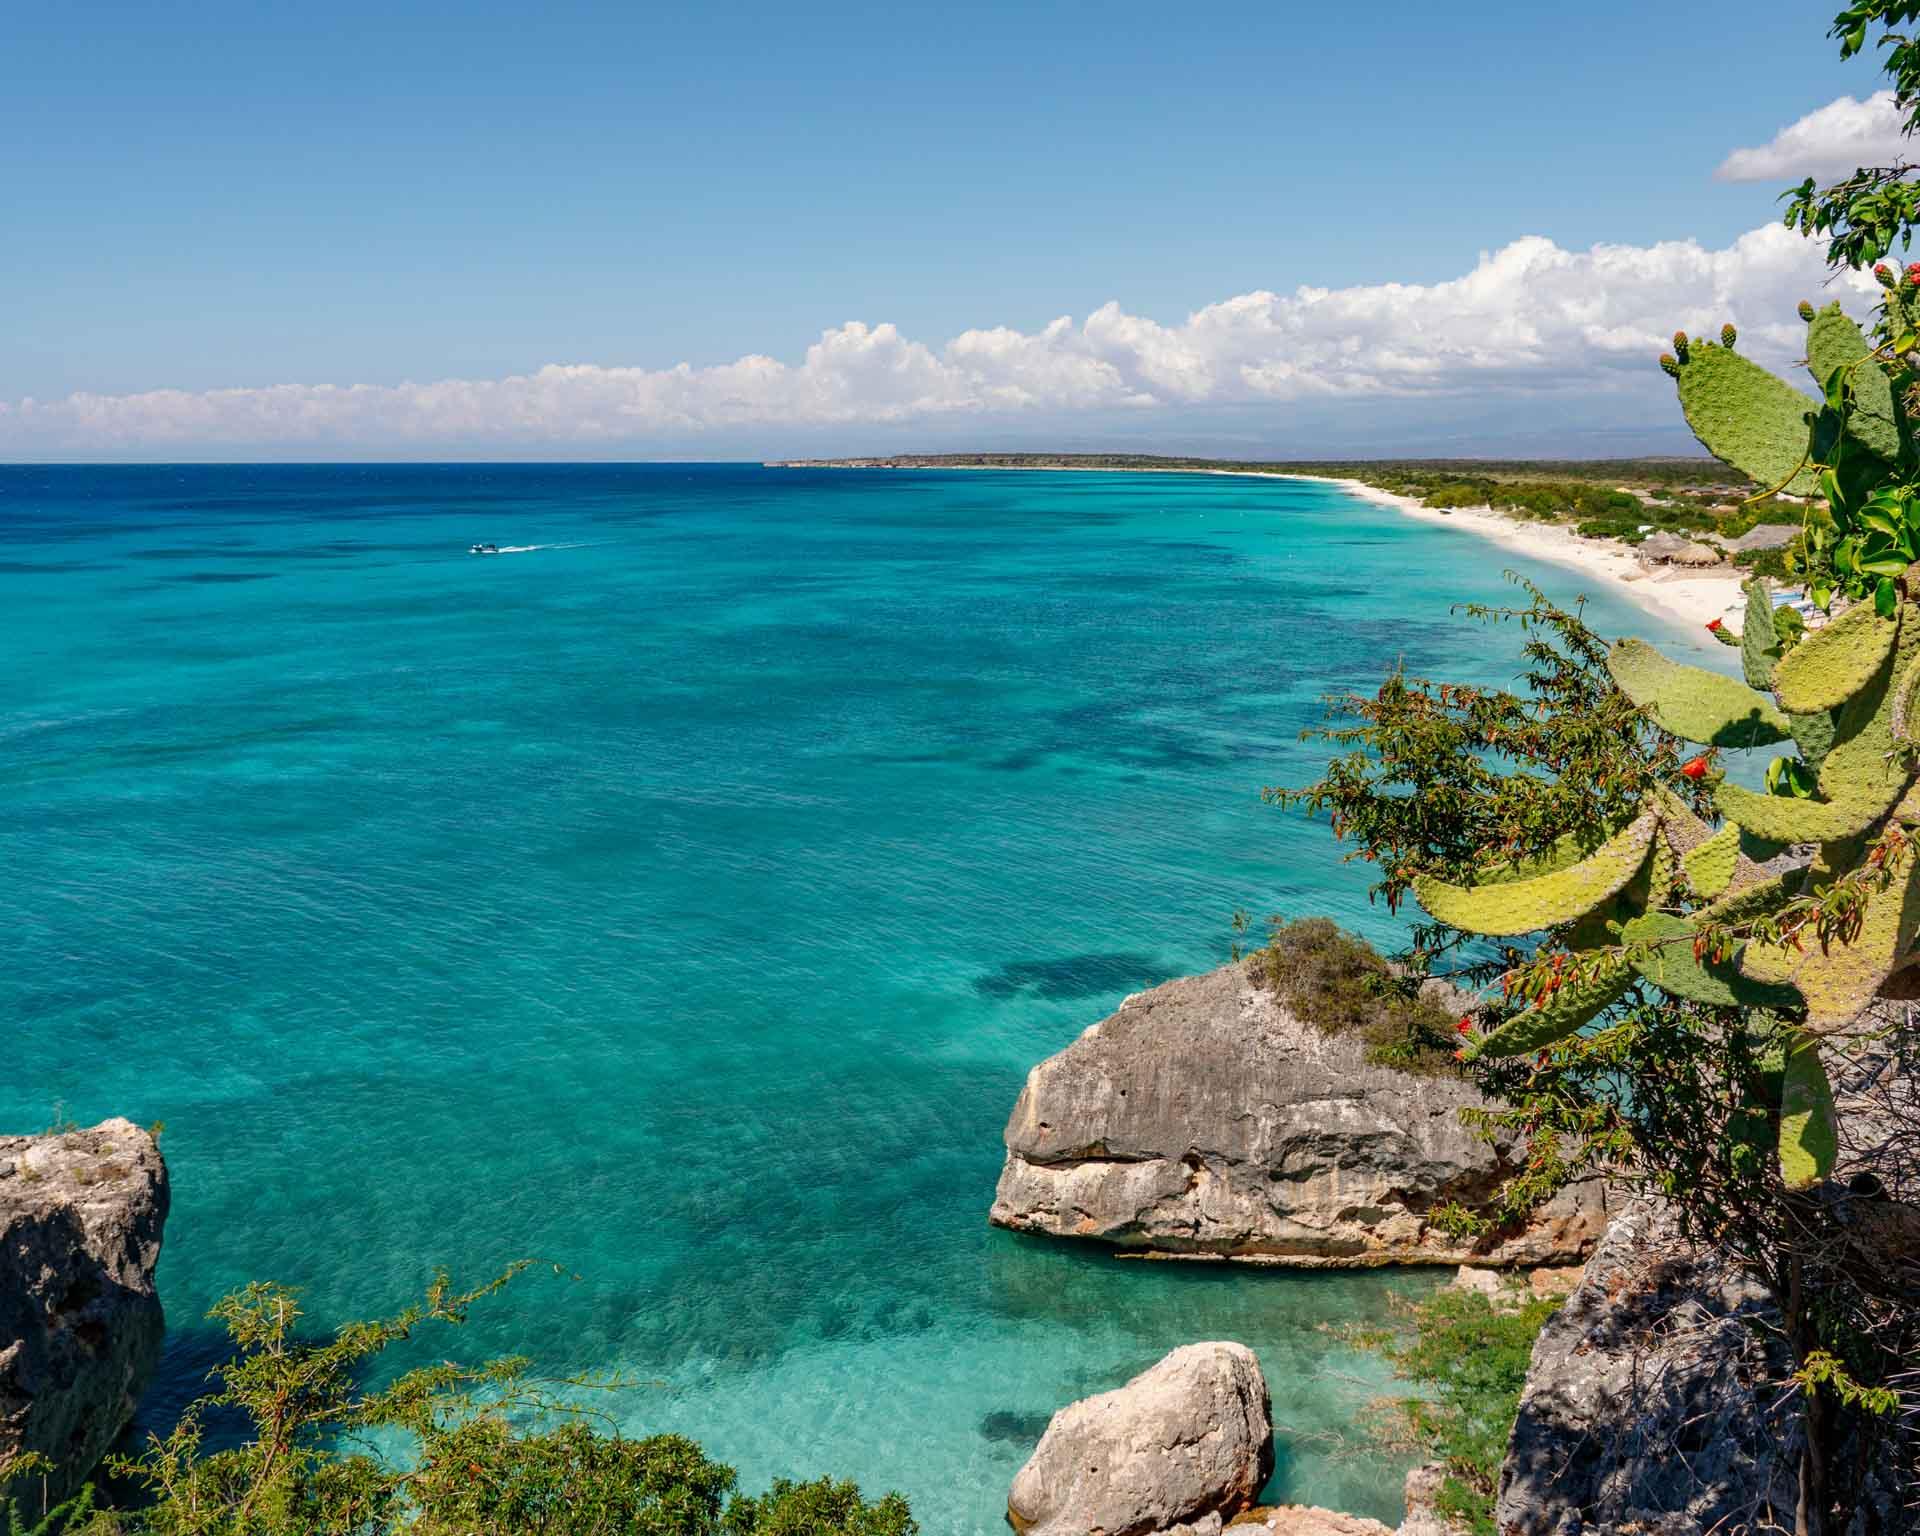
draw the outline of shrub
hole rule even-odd
[[[1366,1041],[1368,1059],[1409,1070],[1431,1073],[1450,1070],[1454,1038],[1450,1015],[1394,970],[1370,945],[1324,918],[1309,918],[1290,923],[1275,918],[1267,944],[1250,958],[1254,980],[1272,990],[1296,1017],[1329,1035],[1357,1033]]]
[[[1535,1340],[1559,1302],[1528,1297],[1509,1307],[1496,1307],[1484,1294],[1448,1289],[1406,1309],[1407,1328],[1355,1334],[1356,1341],[1378,1350],[1392,1363],[1398,1376],[1431,1389],[1427,1394],[1396,1399],[1389,1405],[1381,1436],[1397,1449],[1410,1449],[1443,1462],[1447,1474],[1438,1499],[1440,1514],[1477,1536],[1495,1536],[1494,1496]]]
[[[907,1505],[896,1493],[869,1503],[851,1482],[777,1482],[759,1498],[738,1494],[734,1469],[712,1461],[695,1442],[671,1434],[635,1440],[590,1427],[581,1399],[619,1384],[585,1377],[548,1385],[531,1376],[525,1360],[509,1359],[471,1368],[447,1362],[407,1371],[381,1389],[362,1384],[373,1359],[429,1322],[459,1325],[475,1301],[504,1285],[523,1265],[485,1286],[457,1296],[440,1277],[422,1305],[385,1320],[347,1324],[326,1341],[301,1336],[297,1295],[282,1287],[254,1284],[222,1300],[210,1314],[225,1325],[235,1353],[212,1373],[218,1389],[190,1405],[169,1435],[154,1438],[139,1455],[110,1460],[109,1471],[138,1492],[132,1508],[101,1509],[91,1488],[56,1510],[22,1514],[20,1497],[0,1503],[3,1536],[574,1536],[918,1536]],[[244,1421],[240,1444],[214,1451],[205,1445],[204,1424],[216,1412]],[[411,1443],[411,1453],[382,1459],[353,1448],[374,1434]],[[0,1467],[0,1487],[30,1494],[37,1463]]]

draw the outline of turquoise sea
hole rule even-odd
[[[316,1326],[404,1306],[442,1264],[467,1281],[531,1254],[580,1277],[527,1274],[438,1353],[525,1353],[556,1372],[616,1368],[641,1383],[610,1405],[629,1430],[689,1432],[758,1487],[775,1475],[833,1473],[908,1493],[928,1536],[1000,1531],[1006,1486],[1056,1406],[1119,1383],[1180,1342],[1230,1336],[1258,1350],[1282,1428],[1274,1495],[1394,1518],[1401,1466],[1366,1454],[1350,1424],[1385,1374],[1328,1333],[1440,1278],[1131,1263],[986,1227],[1004,1122],[1027,1069],[1139,987],[1225,959],[1232,912],[1325,913],[1383,940],[1396,932],[1321,826],[1261,806],[1260,786],[1311,778],[1327,749],[1297,740],[1328,690],[1372,686],[1392,664],[1490,680],[1511,676],[1519,638],[1448,616],[1451,600],[1507,598],[1501,551],[1314,484],[1174,475],[812,471],[662,466],[0,468],[1,1127],[120,1115],[161,1122],[176,1193],[161,1273],[171,1338],[143,1423],[163,1427],[218,1355],[207,1304],[253,1277],[302,1286]],[[1695,659],[1712,648],[1601,592],[1590,607],[1603,631],[1644,633]],[[1578,587],[1564,569],[1520,567],[1562,597]]]

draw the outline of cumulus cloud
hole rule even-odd
[[[1782,128],[1767,144],[1734,150],[1716,171],[1717,179],[1734,182],[1797,181],[1810,176],[1822,181],[1837,179],[1862,166],[1890,165],[1912,151],[1905,140],[1903,117],[1889,89],[1862,100],[1846,95]]]
[[[940,345],[911,339],[892,325],[852,321],[827,331],[797,362],[753,354],[719,366],[646,368],[571,362],[505,378],[377,385],[301,385],[0,401],[0,450],[17,457],[177,455],[216,451],[426,453],[439,446],[588,455],[801,430],[816,432],[902,424],[1059,420],[1139,423],[1212,409],[1469,398],[1634,396],[1671,405],[1670,388],[1652,363],[1675,328],[1709,333],[1734,320],[1746,352],[1785,367],[1804,345],[1795,302],[1825,296],[1820,247],[1771,224],[1714,251],[1691,240],[1569,251],[1540,236],[1515,240],[1449,281],[1250,292],[1209,305],[1172,324],[1130,313],[1116,301],[1027,333],[1002,326],[968,330]],[[1847,275],[1836,292],[1862,300],[1873,291],[1870,277]]]

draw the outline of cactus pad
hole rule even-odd
[[[1893,656],[1835,715],[1835,742],[1819,769],[1818,784],[1821,793],[1829,802],[1876,806],[1878,814],[1894,807],[1911,778],[1911,771],[1897,753],[1893,726],[1900,706],[1897,684],[1920,657],[1920,617],[1910,608],[1900,611],[1898,644]]]
[[[1723,815],[1738,822],[1745,834],[1778,844],[1831,841],[1855,836],[1872,825],[1885,810],[1872,804],[1837,804],[1762,794],[1731,783],[1722,783],[1716,792],[1716,802]]]
[[[1859,603],[1821,630],[1813,631],[1781,657],[1774,667],[1773,687],[1782,709],[1793,715],[1811,714],[1841,707],[1869,682],[1895,646],[1899,625],[1897,618],[1881,618],[1871,603]]]
[[[1814,489],[1814,476],[1806,466],[1810,437],[1808,418],[1815,404],[1783,380],[1730,349],[1703,341],[1676,349],[1678,356],[1677,390],[1689,426],[1709,452],[1740,469],[1760,484],[1806,495]]]
[[[1847,420],[1847,433],[1879,457],[1893,464],[1901,458],[1903,421],[1888,374],[1875,362],[1863,362],[1873,351],[1860,329],[1835,302],[1818,311],[1807,332],[1807,365],[1816,385],[1823,387],[1835,368],[1848,367],[1853,390],[1853,408]]]
[[[1802,871],[1797,869],[1780,875],[1766,876],[1749,885],[1734,887],[1696,916],[1703,922],[1735,923],[1775,910],[1796,894]]]
[[[1609,834],[1606,828],[1582,827],[1558,836],[1546,852],[1529,859],[1516,860],[1498,859],[1480,868],[1475,875],[1475,887],[1512,883],[1567,869],[1592,853],[1603,844]]]
[[[1543,1049],[1571,1036],[1623,996],[1633,982],[1634,974],[1627,966],[1602,960],[1595,975],[1562,986],[1542,1003],[1515,1015],[1466,1048],[1467,1058],[1516,1056]]]
[[[1741,650],[1744,676],[1750,687],[1761,690],[1771,689],[1773,666],[1780,657],[1782,648],[1773,623],[1773,611],[1769,585],[1764,578],[1755,578],[1744,585],[1747,602],[1741,635]]]
[[[1788,716],[1790,732],[1804,762],[1817,773],[1834,743],[1835,725],[1833,711],[1824,712]]]
[[[1731,883],[1740,855],[1740,827],[1730,821],[1710,838],[1694,847],[1681,857],[1681,866],[1694,893],[1707,901],[1721,896]]]
[[[1831,1087],[1820,1057],[1817,1041],[1802,1035],[1787,1053],[1781,1100],[1779,1148],[1782,1175],[1788,1189],[1801,1190],[1817,1184],[1831,1173],[1838,1151],[1837,1123]]]
[[[1414,880],[1414,893],[1421,906],[1438,921],[1471,932],[1493,936],[1513,936],[1552,927],[1584,915],[1623,889],[1645,865],[1657,824],[1656,815],[1644,813],[1588,857],[1564,869],[1525,879],[1466,887],[1424,876]]]
[[[1738,953],[1725,963],[1704,963],[1694,957],[1693,944],[1697,928],[1691,920],[1665,913],[1649,913],[1624,926],[1621,937],[1632,946],[1649,946],[1646,953],[1633,957],[1629,963],[1641,977],[1673,996],[1708,1005],[1774,1008],[1793,1006],[1798,1001],[1792,989],[1775,983],[1757,981],[1741,975],[1736,968]]]
[[[1775,945],[1748,944],[1740,960],[1742,974],[1763,981],[1789,980],[1802,997],[1807,1011],[1806,1029],[1819,1035],[1845,1028],[1872,1002],[1879,988],[1908,958],[1920,920],[1920,860],[1885,889],[1871,894],[1859,930],[1848,943],[1835,936],[1823,949],[1810,933],[1803,940],[1803,951]]]
[[[1608,655],[1608,669],[1620,689],[1661,727],[1689,741],[1727,747],[1755,747],[1783,740],[1790,734],[1789,722],[1771,700],[1733,678],[1671,661],[1650,645],[1634,638],[1617,642]]]

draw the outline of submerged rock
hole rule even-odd
[[[1429,1220],[1436,1206],[1481,1203],[1513,1169],[1504,1156],[1460,1124],[1459,1109],[1487,1102],[1452,1075],[1421,1075],[1373,1063],[1358,1033],[1329,1033],[1299,1020],[1241,964],[1173,981],[1125,1000],[1118,1011],[1032,1070],[1005,1131],[1007,1154],[990,1217],[998,1225],[1035,1232],[1090,1238],[1153,1254],[1231,1258],[1301,1266],[1360,1266],[1392,1263],[1567,1264],[1583,1258],[1606,1228],[1605,1198],[1597,1180],[1566,1190],[1523,1227],[1471,1241],[1449,1236]]]
[[[56,1465],[45,1490],[55,1502],[79,1486],[129,1420],[160,1353],[164,1316],[153,1284],[170,1197],[166,1170],[153,1137],[126,1119],[112,1119],[90,1129],[28,1137],[0,1137],[0,1475],[23,1453],[38,1452]]]
[[[1163,1536],[1176,1532],[1211,1536],[1236,1515],[1253,1506],[1274,1465],[1269,1395],[1257,1359],[1243,1344],[1210,1341],[1181,1347],[1121,1388],[1073,1403],[1055,1414],[1033,1455],[1015,1478],[1008,1499],[1008,1521],[1021,1536]]]

